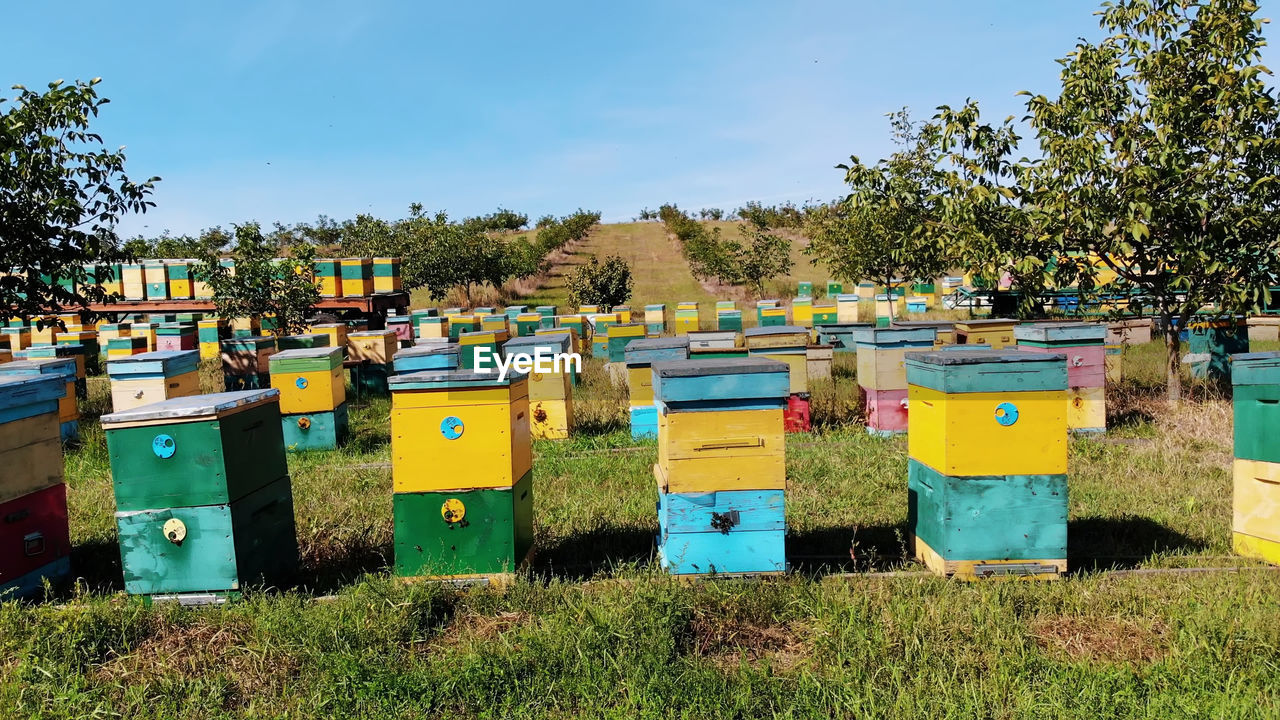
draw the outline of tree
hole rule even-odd
[[[69,306],[77,308],[110,300],[103,288],[92,281],[84,265],[92,266],[96,276],[105,276],[105,265],[128,260],[114,229],[126,213],[141,213],[155,205],[147,199],[159,177],[136,184],[126,175],[124,150],[108,151],[100,135],[90,131],[90,122],[109,101],[97,95],[98,78],[65,86],[60,80],[49,84],[43,95],[18,85],[11,105],[0,114],[0,252],[0,320],[18,316],[37,316]],[[0,98],[0,107],[10,100]]]
[[[289,257],[277,257],[276,248],[262,233],[257,222],[234,226],[236,242],[231,254],[234,261],[234,269],[222,267],[217,253],[208,253],[195,270],[197,276],[209,283],[218,314],[225,318],[261,318],[270,314],[276,316],[277,334],[290,334],[304,331],[307,325],[306,318],[320,298],[314,270],[314,248],[308,244],[294,246]]]
[[[945,272],[949,264],[946,237],[938,225],[943,219],[938,197],[945,186],[945,175],[940,166],[942,155],[939,128],[936,124],[913,122],[905,109],[889,116],[898,150],[872,166],[865,165],[856,157],[850,157],[850,164],[837,166],[845,171],[850,193],[843,202],[812,208],[807,212],[808,255],[827,264],[833,276],[855,281],[867,278],[891,292],[901,280],[930,280]]]
[[[633,285],[631,269],[627,262],[619,256],[608,256],[603,263],[593,254],[587,262],[574,269],[565,280],[569,292],[568,303],[573,307],[584,305],[597,305],[608,307],[624,304],[630,299]]]
[[[1262,33],[1257,4],[1248,0],[1125,0],[1102,5],[1101,27],[1111,35],[1097,44],[1081,41],[1062,61],[1060,96],[1030,95],[1026,104],[1040,150],[1036,159],[1009,165],[1016,185],[1008,190],[1012,201],[1024,208],[1035,235],[1061,263],[1059,272],[1074,275],[1084,291],[1093,291],[1103,266],[1119,277],[1113,288],[1149,298],[1164,330],[1168,398],[1176,403],[1181,397],[1179,332],[1199,309],[1211,304],[1220,315],[1256,310],[1280,273],[1280,124],[1275,96],[1263,78],[1271,73],[1261,64]],[[972,117],[944,116],[949,137],[963,138],[984,127]]]
[[[738,229],[742,240],[721,240],[720,253],[724,256],[723,265],[725,269],[721,281],[745,286],[758,297],[763,295],[766,281],[789,272],[793,264],[791,257],[791,241],[784,237],[771,233],[760,227],[740,225]]]

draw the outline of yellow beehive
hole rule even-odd
[[[5,328],[4,336],[9,342],[9,348],[11,352],[16,352],[30,347],[31,343],[31,329],[27,327],[13,328]]]
[[[164,262],[168,281],[170,299],[191,299],[193,295],[192,275],[190,266],[186,261],[176,260]]]
[[[600,313],[600,306],[592,304],[578,306],[578,314],[585,315]]]
[[[621,324],[627,324],[631,323],[631,309],[627,306],[620,306],[612,308],[613,313],[618,316],[618,322]]]
[[[462,371],[453,373],[425,373],[397,376],[391,380],[392,398],[391,420],[393,488],[396,493],[414,493],[456,489],[499,488],[511,487],[531,469],[530,421],[527,377],[518,374],[509,378],[509,384],[497,384],[496,373]],[[424,376],[443,378],[435,382],[415,382]]]
[[[346,297],[365,297],[371,295],[373,291],[372,260],[368,258],[345,258],[340,261],[342,295]]]
[[[396,292],[402,290],[401,263],[400,258],[383,258],[373,258],[372,272],[373,276],[373,288],[375,292]]]
[[[842,294],[836,296],[837,308],[837,323],[853,323],[858,321],[859,309],[859,296],[855,294]]]
[[[450,336],[449,331],[449,318],[444,316],[438,317],[426,317],[421,319],[418,328],[418,336],[421,338],[447,338]]]
[[[222,319],[216,318],[200,319],[197,324],[197,338],[201,358],[219,358],[221,354],[221,341],[225,333],[226,323]]]
[[[139,264],[124,264],[122,268],[122,294],[126,300],[146,300],[146,284],[143,266]]]
[[[342,348],[329,347],[286,350],[273,354],[269,361],[271,386],[280,392],[280,413],[285,414],[302,414],[330,412],[346,401],[346,381],[343,366]]]
[[[1105,388],[1100,386],[1093,387],[1069,388],[1067,392],[1068,398],[1067,420],[1069,428],[1106,428],[1106,418]]]
[[[488,314],[479,316],[480,326],[480,330],[485,331],[494,331],[509,332],[508,319],[505,314]]]
[[[1233,483],[1233,549],[1239,555],[1258,558],[1280,566],[1280,463],[1241,459],[1237,458],[1234,462]]]
[[[988,345],[993,349],[1001,349],[1015,345],[1014,329],[1018,324],[1016,320],[1008,319],[987,319],[964,321],[955,323],[956,342],[960,344],[975,345]]]
[[[376,365],[387,365],[392,363],[394,355],[399,346],[398,340],[394,331],[388,330],[354,332],[347,335],[347,342],[348,356],[352,361],[365,362]]]
[[[203,278],[199,272],[192,271],[192,293],[194,298],[199,299],[211,299],[214,295],[212,287]],[[195,268],[198,261],[194,260],[187,260],[191,267]]]
[[[751,351],[750,356],[754,358],[763,358],[782,362],[788,365],[790,381],[790,394],[808,393],[808,373],[807,352],[802,349],[798,351],[767,350],[761,351]]]
[[[321,324],[311,325],[309,331],[313,333],[325,334],[329,336],[329,347],[347,347],[348,343],[347,341],[348,331],[347,325],[343,323],[329,323]]]
[[[659,433],[659,481],[668,493],[695,493],[734,490],[778,490],[786,487],[784,426],[781,409],[658,413]]]
[[[570,326],[563,326],[554,328],[539,328],[534,331],[534,336],[541,335],[566,334],[570,336],[570,352],[577,354],[581,354],[579,332],[577,328]]]
[[[60,329],[53,318],[46,318],[43,323],[38,323],[31,328],[30,345],[55,345]]]
[[[146,352],[151,352],[156,350],[156,323],[132,323],[130,329],[130,337],[141,338],[145,341]]]

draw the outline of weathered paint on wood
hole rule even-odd
[[[658,563],[670,573],[676,575],[781,573],[787,571],[784,531],[757,531],[722,534],[718,533],[678,533],[659,537]]]
[[[998,475],[1053,475],[1067,473],[1067,390],[948,394],[912,384],[908,391],[908,455],[945,475],[965,476]]]
[[[285,449],[290,452],[336,449],[345,439],[348,433],[348,409],[346,403],[340,403],[332,411],[295,414],[285,414],[281,416],[282,433]]]
[[[780,490],[731,490],[703,493],[658,493],[658,516],[661,535],[704,532],[722,534],[763,531],[786,531],[784,492]]]
[[[790,373],[786,364],[766,359],[751,358],[739,360],[657,362],[652,365],[654,398],[670,406],[682,403],[757,399],[784,400],[790,393]]]
[[[395,575],[403,577],[437,576],[441,577],[514,572],[527,556],[533,544],[533,486],[531,473],[527,473],[511,487],[503,489],[480,489],[445,492],[397,493],[393,499],[395,547]]]
[[[17,585],[21,578],[44,567],[70,556],[71,548],[69,533],[65,483],[56,484],[0,503],[0,591],[7,586]]]
[[[1064,355],[1025,352],[1021,350],[960,350],[910,354],[905,360],[907,384],[929,388],[950,394],[1065,390],[1068,386],[1067,368]]]
[[[63,482],[63,459],[59,419],[50,406],[46,412],[0,424],[0,466],[5,469],[0,475],[0,504],[52,486]]]
[[[906,433],[908,429],[908,390],[878,390],[862,388],[866,419],[866,428],[869,433],[881,436],[887,436]]]
[[[1234,437],[1234,458],[1280,463],[1280,443],[1276,439],[1275,432],[1280,426],[1280,384],[1270,385],[1235,385],[1233,395]]]

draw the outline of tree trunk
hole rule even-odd
[[[1171,312],[1161,313],[1161,318],[1164,328],[1164,337],[1166,348],[1166,398],[1173,405],[1179,404],[1182,398],[1181,367],[1181,347],[1179,338],[1180,328],[1172,322],[1173,316]]]

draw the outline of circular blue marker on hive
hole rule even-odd
[[[305,389],[308,385],[308,380],[304,377],[298,377],[295,381],[296,387],[300,389]]]
[[[995,418],[998,423],[1003,426],[1011,426],[1017,422],[1019,415],[1017,407],[1013,403],[1003,402],[997,406],[995,413]]]
[[[153,437],[152,447],[154,454],[158,457],[164,459],[172,458],[176,451],[176,442],[172,437],[166,434],[161,434]]]
[[[446,439],[455,440],[461,437],[465,429],[464,424],[461,419],[455,416],[448,416],[442,420],[440,428],[442,434]]]

